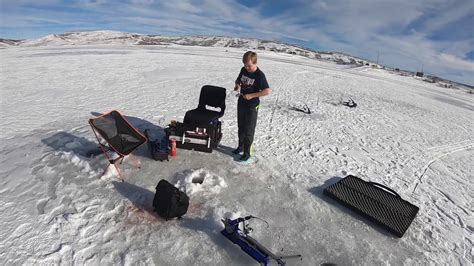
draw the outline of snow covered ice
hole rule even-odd
[[[292,55],[259,50],[259,67],[265,72],[274,94],[262,99],[255,141],[259,162],[249,167],[236,164],[230,154],[237,141],[236,98],[229,92],[241,66],[242,48],[169,46],[136,46],[124,44],[95,45],[91,44],[0,48],[1,63],[0,86],[1,99],[0,164],[0,261],[4,264],[67,264],[107,265],[114,264],[196,265],[254,265],[254,261],[219,233],[223,226],[219,219],[249,214],[268,220],[270,227],[257,221],[252,223],[254,237],[275,253],[303,255],[303,261],[288,261],[290,265],[316,265],[327,262],[343,265],[420,264],[470,265],[473,260],[473,187],[472,182],[474,137],[473,96],[463,90],[447,89],[409,77],[398,76],[381,69],[343,65]],[[111,170],[102,176],[105,160],[90,153],[96,148],[95,138],[87,122],[90,117],[115,109],[124,113],[132,124],[142,130],[149,129],[154,138],[161,136],[163,128],[173,119],[182,120],[185,112],[197,106],[200,88],[207,84],[225,87],[229,90],[226,113],[223,118],[223,138],[220,149],[210,154],[181,150],[168,163],[150,160],[145,146],[135,153],[142,165],[138,171],[125,159],[123,168],[126,182],[120,182]],[[402,239],[397,238],[322,195],[322,191],[328,184],[348,174],[389,186],[421,210]],[[154,213],[151,206],[156,184],[163,178],[187,191],[191,206],[183,219],[165,222]],[[313,112],[309,115],[291,110],[291,106],[306,102]],[[358,108],[348,108],[339,104],[351,97],[358,103]]]

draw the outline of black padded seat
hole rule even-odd
[[[191,123],[198,124],[209,124],[222,116],[219,114],[221,113],[209,110],[194,109],[187,112],[186,113],[184,121],[185,124],[193,124]]]
[[[202,87],[199,100],[199,104],[197,108],[186,112],[183,123],[187,125],[205,126],[216,120],[224,115],[225,110],[226,106],[225,107],[226,90],[225,88],[208,85]]]

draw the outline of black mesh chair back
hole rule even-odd
[[[101,137],[105,140],[114,151],[123,156],[129,154],[141,145],[147,142],[147,139],[124,118],[118,111],[114,110],[97,118],[90,119],[89,122],[95,131],[99,133]]]

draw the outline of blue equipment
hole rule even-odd
[[[234,220],[227,218],[223,219],[222,221],[225,227],[221,232],[224,236],[240,247],[246,253],[262,265],[268,265],[272,260],[276,261],[278,265],[286,265],[286,262],[282,259],[298,258],[302,259],[302,255],[280,256],[276,255],[261,245],[259,242],[248,235],[252,230],[245,221],[247,221],[253,218],[258,218],[250,215],[245,217],[240,217]],[[238,227],[241,222],[243,225],[243,231]]]

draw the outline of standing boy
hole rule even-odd
[[[239,143],[237,149],[232,152],[235,154],[243,153],[239,160],[242,161],[246,161],[250,159],[252,155],[252,147],[257,119],[258,111],[260,102],[259,97],[270,95],[271,91],[264,74],[257,66],[257,53],[249,51],[244,54],[242,59],[244,66],[241,70],[236,80],[234,89],[235,91],[240,90],[240,95],[238,101],[238,131]]]

